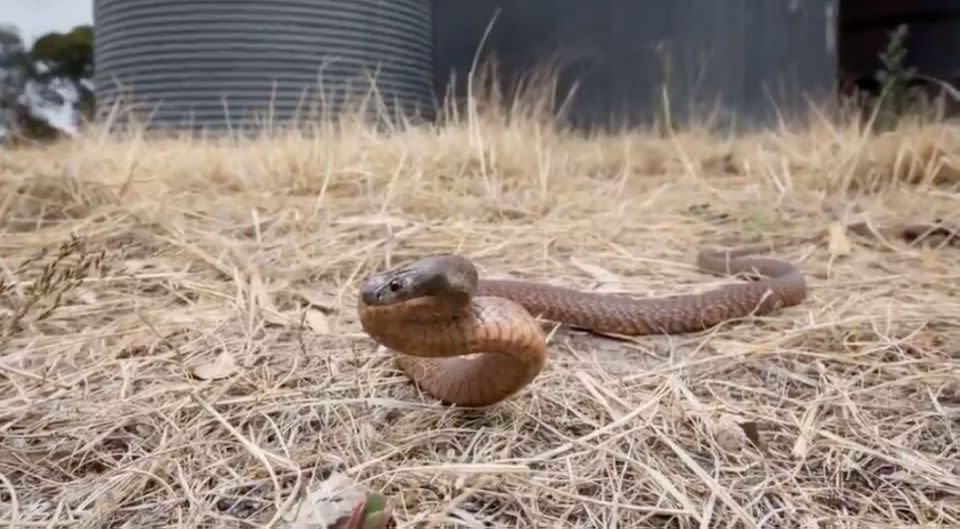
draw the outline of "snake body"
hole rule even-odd
[[[541,372],[546,360],[545,335],[535,316],[591,331],[631,335],[692,332],[705,329],[727,320],[767,312],[804,301],[807,291],[805,278],[792,264],[778,259],[746,255],[749,249],[729,251],[705,250],[698,255],[697,264],[704,271],[724,274],[757,273],[765,277],[756,281],[727,285],[702,293],[639,300],[621,295],[589,292],[524,280],[480,279],[472,261],[457,255],[433,255],[370,277],[358,295],[358,313],[362,328],[372,339],[402,354],[398,359],[399,367],[424,391],[443,401],[464,406],[486,406],[505,399],[527,385]]]
[[[358,314],[363,329],[372,339],[403,354],[398,358],[399,367],[424,391],[442,400],[465,406],[486,406],[505,399],[531,382],[541,372],[546,360],[545,336],[535,316],[591,331],[633,335],[700,331],[722,322],[802,303],[808,291],[804,276],[790,263],[772,258],[751,256],[752,249],[742,248],[729,251],[704,250],[697,256],[697,267],[706,272],[720,274],[757,273],[765,278],[750,282],[732,284],[702,293],[649,299],[635,299],[619,295],[586,292],[552,285],[518,280],[480,279],[472,261],[457,255],[430,256],[370,277],[358,296]],[[932,223],[909,224],[896,229],[896,235],[905,241],[960,246],[960,219],[948,221],[938,219]],[[849,224],[846,229],[862,236],[875,237],[866,223]],[[824,237],[824,233],[809,237],[810,242]]]

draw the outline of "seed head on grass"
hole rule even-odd
[[[10,275],[0,277],[0,301],[4,306],[4,314],[0,321],[0,352],[15,334],[22,332],[25,323],[36,324],[48,319],[55,311],[69,301],[69,297],[89,278],[102,277],[109,271],[109,261],[105,259],[106,249],[93,252],[86,247],[82,238],[72,235],[70,239],[59,245],[53,252],[44,247],[18,265]]]

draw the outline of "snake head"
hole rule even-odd
[[[466,303],[478,284],[478,273],[470,261],[462,257],[454,255],[437,255],[423,258],[387,271],[371,276],[360,291],[360,296],[365,304],[371,306],[391,305],[419,298],[429,297],[456,303]]]

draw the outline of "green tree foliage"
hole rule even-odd
[[[32,117],[21,99],[27,80],[45,85],[56,79],[70,82],[76,88],[79,98],[77,111],[86,118],[91,118],[95,107],[94,95],[84,81],[92,77],[94,32],[90,25],[77,26],[66,33],[53,32],[40,36],[27,51],[16,27],[0,25],[0,70],[4,71],[0,78],[0,124],[15,130],[17,135],[36,139],[57,136],[58,132],[45,121]]]
[[[47,64],[52,69],[44,75],[51,76],[64,76],[76,81],[91,75],[93,70],[93,49],[94,37],[93,28],[89,25],[83,25],[73,28],[69,33],[62,33],[54,32],[46,34],[35,41],[30,51],[32,57]]]
[[[33,59],[42,62],[50,69],[46,72],[35,77],[40,78],[65,77],[73,82],[80,97],[79,110],[84,117],[91,118],[95,108],[94,94],[84,86],[80,79],[92,77],[94,64],[94,34],[93,27],[89,25],[81,25],[75,27],[66,33],[51,32],[38,38],[31,47],[30,54]]]

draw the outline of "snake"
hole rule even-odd
[[[620,294],[585,291],[557,285],[517,279],[482,279],[470,258],[455,254],[430,255],[370,276],[362,286],[357,297],[358,318],[365,333],[380,344],[400,353],[396,360],[399,368],[423,391],[446,403],[469,407],[485,407],[507,399],[532,382],[544,368],[547,357],[546,337],[539,318],[598,333],[627,335],[670,334],[702,331],[727,321],[763,314],[802,303],[807,295],[807,280],[796,266],[782,259],[754,255],[756,248],[743,247],[728,250],[704,249],[697,254],[696,265],[703,272],[731,275],[753,274],[750,281],[726,284],[705,292],[639,299]],[[899,232],[904,239],[915,239],[938,232],[928,225],[910,225]]]

